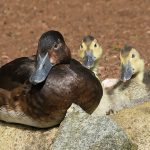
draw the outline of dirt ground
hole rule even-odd
[[[119,57],[118,59],[119,52],[119,48],[123,47],[126,43],[134,46],[140,51],[142,56],[145,60],[147,70],[150,66],[150,5],[150,0],[104,0],[63,0],[65,1],[57,0],[12,0],[1,0],[0,4],[0,65],[1,65],[15,58],[35,54],[37,48],[37,44],[38,40],[42,33],[48,30],[59,30],[64,36],[67,44],[70,48],[72,52],[72,56],[78,59],[77,53],[82,39],[84,35],[91,34],[96,37],[101,44],[104,50],[103,58],[101,59],[99,67],[99,75],[101,79],[108,77],[119,77]]]
[[[130,108],[124,109],[114,115],[111,116],[111,118],[115,120],[119,126],[120,125],[123,128],[128,136],[132,141],[138,145],[138,150],[150,150],[150,115],[150,102],[146,103],[144,103],[140,105],[135,106],[134,108]]]

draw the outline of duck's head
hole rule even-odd
[[[69,49],[65,43],[63,36],[58,31],[54,31],[52,30],[42,34],[42,35],[39,40],[38,44],[38,48],[36,56],[35,69],[35,70],[32,74],[30,78],[30,82],[34,84],[36,84],[40,83],[44,81],[48,75],[52,67],[58,64],[62,64],[69,63],[71,58],[71,54]]]
[[[139,76],[141,79],[142,81],[143,76],[142,76],[144,69],[144,60],[142,59],[141,58],[139,53],[135,48],[131,46],[125,45],[125,47],[121,50],[120,54],[121,66],[121,79],[124,83],[125,82],[130,79],[134,76],[134,77]]]
[[[89,35],[84,37],[80,46],[79,52],[79,56],[80,56],[83,62],[83,65],[89,69],[92,69],[100,58],[102,54],[102,49],[98,42],[97,41],[93,36]]]

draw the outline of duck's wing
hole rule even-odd
[[[11,90],[26,82],[29,78],[31,74],[34,70],[35,56],[31,56],[33,57],[24,57],[18,58],[6,64],[0,68],[0,88],[6,89],[7,90]]]
[[[81,63],[80,63],[74,59],[72,59],[70,63],[70,71],[74,72],[73,73],[74,78],[73,78],[72,82],[74,82],[74,84],[72,84],[72,88],[75,89],[76,94],[73,95],[75,96],[70,99],[78,99],[76,104],[80,105],[86,112],[91,113],[95,110],[98,105],[103,94],[103,92],[101,84],[99,80],[92,71],[81,65]],[[76,95],[78,95],[77,98],[76,97]]]

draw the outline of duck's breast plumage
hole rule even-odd
[[[75,103],[81,106],[86,112],[91,113],[95,110],[99,103],[103,93],[101,85],[99,81],[92,72],[84,67],[78,62],[76,60],[72,60],[70,64],[57,65],[52,69],[44,83],[33,86],[32,86],[30,91],[27,95],[27,97],[25,100],[25,105],[23,106],[23,110],[26,114],[30,116],[36,120],[42,120],[46,122],[49,120],[56,120],[52,122],[60,122],[64,117],[67,110],[71,105],[73,103]]]

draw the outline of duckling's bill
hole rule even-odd
[[[30,78],[30,82],[35,85],[44,81],[48,75],[50,70],[51,70],[52,66],[53,66],[50,61],[49,58],[48,53],[47,53],[43,56],[40,55],[40,54],[37,56],[36,65],[35,71],[33,72]]]
[[[121,81],[125,82],[130,79],[131,79],[132,75],[133,75],[133,71],[131,70],[133,70],[131,66],[131,64],[128,60],[128,62],[124,64],[122,64],[121,69]]]
[[[86,53],[85,54],[83,60],[83,65],[89,69],[93,67],[95,62],[95,58],[96,59],[93,54],[92,51],[88,50],[84,52]]]

